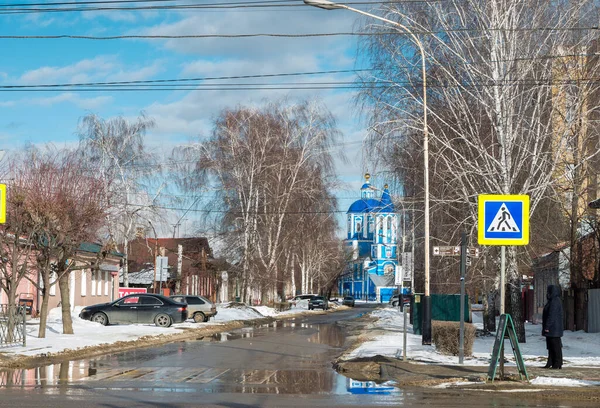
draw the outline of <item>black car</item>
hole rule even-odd
[[[316,308],[320,308],[324,310],[328,310],[329,307],[328,302],[323,296],[313,296],[309,301],[308,306],[308,310],[312,310]]]
[[[161,327],[169,327],[171,324],[184,322],[187,318],[187,304],[178,302],[164,296],[156,294],[131,294],[110,303],[98,304],[84,307],[80,313],[79,317],[83,319],[100,323],[104,325],[124,323],[153,323]]]
[[[343,298],[342,305],[354,307],[355,305],[355,300],[353,296],[346,296]]]

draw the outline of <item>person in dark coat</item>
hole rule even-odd
[[[542,331],[542,335],[546,337],[546,343],[548,351],[548,362],[544,368],[561,369],[563,363],[561,338],[563,335],[563,308],[561,298],[561,290],[559,286],[553,285],[548,285],[547,290],[547,302],[543,310]]]

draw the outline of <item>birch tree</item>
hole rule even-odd
[[[154,126],[154,121],[142,114],[134,121],[121,117],[117,117],[106,120],[94,115],[85,116],[80,122],[80,150],[83,160],[98,170],[99,175],[111,192],[110,210],[107,214],[106,232],[108,241],[123,247],[125,258],[123,269],[123,287],[129,287],[128,253],[129,248],[127,243],[134,238],[139,225],[147,226],[150,220],[160,219],[161,215],[157,201],[164,184],[157,185],[160,180],[160,167],[155,156],[147,150],[144,134]]]
[[[208,141],[183,148],[176,152],[178,162],[194,159],[195,171],[189,173],[190,178],[182,178],[182,186],[197,190],[209,183],[214,186],[218,196],[216,202],[224,211],[223,224],[237,240],[241,267],[242,297],[245,302],[250,298],[249,287],[260,288],[264,279],[280,279],[279,267],[284,263],[286,232],[284,228],[295,199],[301,196],[309,178],[317,174],[325,175],[331,173],[332,163],[328,148],[339,136],[334,119],[323,105],[313,102],[304,102],[296,104],[282,102],[277,104],[268,104],[261,108],[241,108],[224,111],[217,120],[212,136]],[[320,169],[316,173],[310,169]]]
[[[462,208],[463,217],[456,220],[456,225],[463,225],[474,234],[477,216],[476,200],[477,194],[526,194],[530,196],[532,212],[551,189],[558,160],[565,153],[566,135],[555,132],[550,119],[556,109],[551,90],[553,75],[552,65],[557,51],[566,43],[572,44],[570,34],[592,2],[583,1],[571,2],[488,0],[456,0],[415,5],[397,4],[383,6],[382,11],[386,16],[413,28],[424,40],[428,69],[431,123],[431,154],[433,166],[430,178],[441,177],[446,184],[444,202]],[[369,45],[374,66],[381,69],[377,72],[390,85],[379,92],[369,93],[369,101],[378,106],[373,125],[380,128],[379,135],[392,130],[405,135],[407,142],[420,143],[418,129],[422,127],[422,106],[417,91],[421,84],[412,68],[415,60],[414,46],[403,36],[396,36],[393,42],[389,35],[375,38]],[[516,323],[520,341],[525,341],[520,302],[520,276],[516,247],[507,247],[508,309]],[[394,70],[385,58],[402,67]],[[381,32],[381,26],[370,27]]]

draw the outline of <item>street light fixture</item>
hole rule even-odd
[[[427,345],[431,345],[431,310],[430,285],[430,273],[429,218],[429,165],[428,142],[427,107],[426,64],[424,48],[418,37],[407,27],[402,24],[367,12],[344,5],[325,0],[303,0],[307,5],[328,10],[340,9],[344,9],[379,20],[397,27],[406,32],[418,47],[421,54],[422,66],[423,98],[423,145],[424,167],[424,258],[425,290],[422,311],[423,316],[422,333],[422,344]]]

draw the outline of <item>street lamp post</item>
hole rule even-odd
[[[427,112],[427,92],[425,52],[422,44],[418,37],[407,27],[397,22],[344,5],[325,0],[304,0],[304,4],[328,10],[339,9],[345,9],[351,11],[379,20],[397,27],[406,32],[418,47],[421,54],[422,66],[423,97],[423,145],[424,167],[424,261],[425,287],[422,311],[423,318],[422,331],[422,344],[431,345],[431,310],[430,285],[430,265],[429,226],[429,170],[428,137]]]

